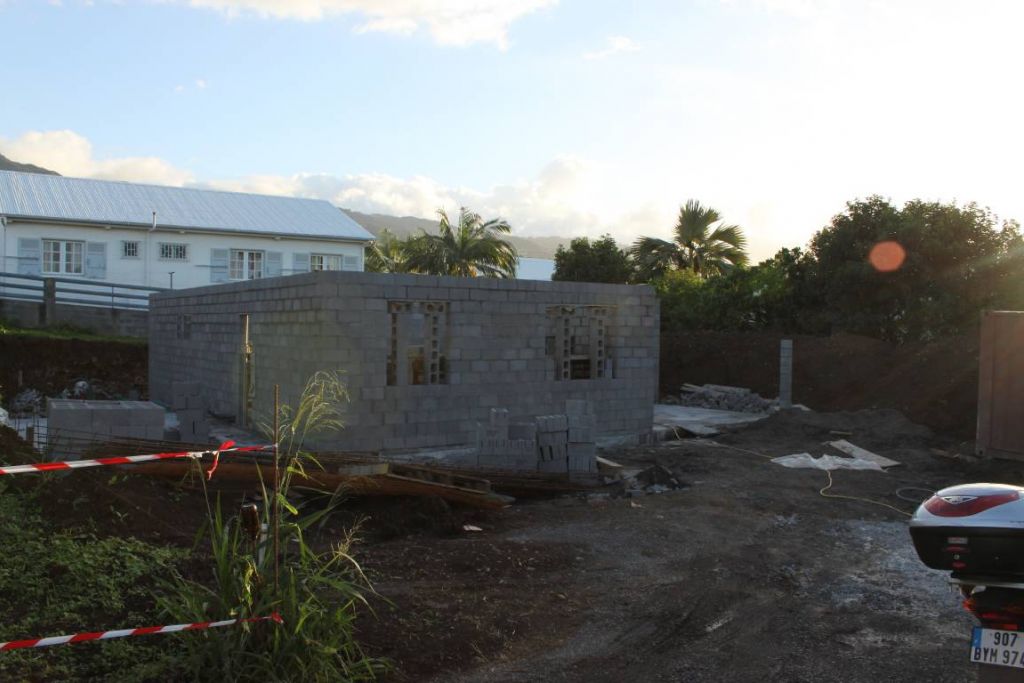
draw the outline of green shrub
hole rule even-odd
[[[52,529],[33,509],[31,497],[0,484],[0,532],[4,540],[4,552],[0,554],[0,593],[3,597],[4,617],[0,629],[0,641],[71,634],[81,631],[156,625],[153,593],[158,577],[168,575],[186,551],[156,546],[131,538],[98,538],[90,533]],[[177,655],[177,641],[156,637],[12,651],[0,654],[0,680],[81,681],[166,681],[165,673]]]

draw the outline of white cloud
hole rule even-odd
[[[355,28],[356,33],[380,32],[401,35],[410,35],[424,28],[441,45],[462,46],[478,43],[492,43],[504,50],[508,44],[507,32],[512,23],[524,16],[554,4],[556,0],[268,0],[186,0],[190,6],[215,9],[228,15],[253,14],[266,18],[317,21],[336,16],[353,15],[360,18]]]
[[[589,60],[595,60],[604,59],[613,55],[622,53],[637,52],[641,48],[631,39],[624,36],[610,36],[607,40],[607,47],[599,51],[587,52],[583,54],[583,58]]]
[[[192,173],[155,157],[96,158],[90,141],[72,130],[26,133],[11,140],[0,138],[0,153],[16,161],[35,164],[72,176],[131,181],[325,199],[341,207],[368,213],[433,218],[440,207],[452,212],[464,205],[488,218],[501,216],[510,222],[516,235],[539,236],[598,236],[608,232],[622,243],[629,243],[639,235],[669,235],[678,207],[678,178],[668,180],[652,169],[649,175],[634,173],[624,176],[619,167],[571,156],[559,156],[539,170],[535,177],[483,189],[447,185],[425,176],[403,178],[377,172],[345,175],[306,173],[287,176],[257,175],[233,179],[196,180]],[[725,202],[717,205],[732,220],[743,221],[742,203]]]
[[[208,84],[205,79],[196,79],[194,82],[196,87],[199,89],[203,89],[207,88]]]
[[[175,86],[174,90],[176,93],[180,93],[184,91],[184,89],[185,89],[183,85],[180,84]]]
[[[156,157],[120,157],[100,159],[95,158],[91,141],[71,130],[31,131],[12,139],[0,138],[0,153],[15,161],[34,164],[68,176],[153,183],[177,186],[184,185],[192,180],[192,174]]]
[[[253,176],[236,179],[202,182],[201,187],[325,199],[338,206],[366,213],[432,218],[440,207],[453,212],[460,206],[466,206],[486,217],[503,217],[511,223],[514,233],[520,235],[597,236],[607,232],[624,241],[631,241],[638,235],[668,228],[678,207],[674,198],[663,201],[650,201],[643,198],[645,181],[639,177],[627,181],[617,175],[612,167],[579,158],[566,156],[557,158],[542,168],[535,178],[484,189],[448,186],[425,176],[401,178],[381,173],[353,174],[342,176],[326,174],[300,174],[289,176]]]

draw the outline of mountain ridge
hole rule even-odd
[[[344,212],[377,237],[385,228],[398,237],[403,238],[416,234],[421,230],[431,233],[437,233],[438,221],[429,219],[410,216],[392,216],[384,214],[368,214],[350,209],[342,208]],[[526,237],[512,234],[505,238],[514,245],[521,257],[552,259],[559,245],[568,243],[570,238],[556,236]]]
[[[54,175],[60,175],[60,174],[48,169],[36,165],[16,162],[0,154],[0,170],[4,170],[45,174]]]

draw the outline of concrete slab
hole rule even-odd
[[[682,429],[699,436],[712,436],[719,433],[719,427],[730,426],[752,423],[768,417],[769,413],[747,413],[665,404],[655,404],[654,409],[654,422],[656,430],[660,427],[670,430],[673,428]]]

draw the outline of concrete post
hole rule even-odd
[[[52,278],[45,278],[43,281],[43,325],[52,325],[57,322],[56,307],[56,281]]]
[[[788,408],[792,406],[792,376],[793,344],[792,340],[785,339],[780,342],[780,365],[779,388],[779,405],[783,408]]]

